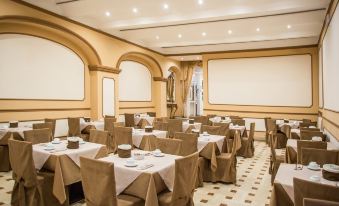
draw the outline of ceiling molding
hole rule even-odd
[[[140,27],[125,29],[120,29],[119,31],[123,32],[128,31],[143,30],[148,29],[163,28],[170,27],[183,26],[199,24],[205,24],[210,23],[223,22],[240,20],[249,19],[262,18],[275,16],[279,16],[295,14],[306,13],[326,10],[326,8],[320,8],[318,9],[304,10],[300,11],[290,12],[274,14],[262,15],[245,17],[235,18],[224,19],[216,20],[205,21],[186,23],[174,24],[162,25],[158,26]]]
[[[167,78],[159,77],[153,77],[154,82],[155,81],[158,81],[167,82]]]
[[[339,1],[338,0],[334,6],[334,4],[335,0],[331,0],[331,1],[328,8],[327,12],[324,19],[321,31],[319,37],[318,41],[318,45],[321,45],[322,43],[323,38],[324,38],[327,31],[328,27],[332,20],[332,18],[336,10],[339,3]],[[333,7],[334,9],[334,11],[331,16],[330,14]],[[329,18],[329,19],[326,18],[330,17]]]
[[[121,71],[122,70],[112,67],[111,67],[100,65],[90,65],[88,66],[90,71],[98,71],[111,73],[115,74],[119,74]]]
[[[77,1],[81,1],[79,0],[67,0],[65,1],[58,2],[55,4],[59,5],[63,4],[72,3]]]

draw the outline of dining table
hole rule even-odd
[[[202,123],[197,122],[191,123],[188,122],[190,121],[183,121],[182,125],[183,131],[184,132],[188,132],[192,131],[192,129],[196,130],[201,131],[201,129]]]
[[[158,156],[154,156],[152,152],[148,152],[137,150],[136,149],[131,152],[135,163],[132,167],[127,164],[127,158],[121,158],[117,155],[113,155],[98,159],[107,162],[114,163],[115,178],[116,188],[116,195],[122,194],[131,195],[141,198],[145,201],[145,206],[158,206],[158,199],[157,195],[163,191],[170,190],[168,191],[173,191],[175,174],[175,160],[182,157],[177,155],[165,154]],[[143,152],[144,158],[140,160],[134,158],[134,153],[137,153]]]
[[[155,138],[167,138],[167,131],[157,130],[153,130],[150,132],[146,132],[145,129],[133,129],[132,136],[132,141],[134,146],[143,150],[151,151],[156,149],[155,142]]]
[[[11,128],[7,125],[4,125],[0,126],[0,145],[7,145],[8,143],[8,139],[10,139],[13,134],[13,138],[19,140],[24,140],[24,131],[27,131],[32,130],[32,124],[27,124],[25,125],[19,125],[19,126],[15,128]]]
[[[146,115],[137,115],[134,117],[134,121],[135,125],[137,125],[143,128],[146,126],[150,126],[154,124],[153,123],[155,119],[155,117],[153,117]]]
[[[87,128],[90,127],[90,129],[95,129],[103,131],[104,129],[104,121],[99,120],[95,121],[91,121],[87,122],[83,119],[80,119],[80,130],[82,131]]]

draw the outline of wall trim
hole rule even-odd
[[[120,69],[112,67],[100,65],[90,65],[88,66],[90,71],[98,71],[110,73],[117,74],[118,74],[122,71]]]
[[[155,81],[158,81],[167,82],[167,78],[159,77],[153,77],[154,82]]]
[[[2,109],[1,108],[0,113],[11,113],[16,112],[14,113],[19,112],[37,112],[54,111],[72,111],[87,110],[91,110],[91,108],[89,107],[85,108],[49,108],[39,109],[41,108],[37,109]]]
[[[223,112],[227,112],[244,113],[250,113],[267,114],[278,114],[295,115],[310,115],[315,116],[319,114],[317,113],[305,113],[289,112],[271,112],[267,111],[269,112],[257,111],[246,111],[232,110],[216,109],[203,109],[204,111],[208,111]]]
[[[142,106],[140,107],[119,107],[119,109],[144,109],[151,108],[155,108],[155,106]]]
[[[322,116],[323,119],[334,126],[338,129],[339,129],[339,125],[334,122],[333,121],[329,119],[324,116]]]

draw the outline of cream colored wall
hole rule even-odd
[[[0,3],[0,33],[4,33],[8,32],[29,34],[53,40],[73,49],[77,53],[79,54],[86,64],[85,83],[85,93],[86,97],[84,101],[38,101],[16,100],[0,100],[0,122],[13,119],[20,120],[28,120],[41,119],[46,117],[55,118],[60,118],[74,116],[92,116],[92,118],[101,118],[102,112],[102,78],[105,76],[114,78],[116,86],[116,106],[115,110],[116,114],[120,114],[131,111],[135,112],[156,111],[162,115],[166,115],[166,105],[160,97],[164,95],[165,90],[164,83],[153,82],[153,87],[161,86],[156,88],[157,92],[153,94],[154,101],[150,102],[126,103],[119,104],[118,97],[118,74],[114,74],[100,71],[88,71],[88,65],[93,64],[101,65],[115,68],[118,64],[118,60],[125,54],[131,52],[136,52],[147,55],[156,61],[162,71],[156,74],[163,73],[169,68],[173,66],[179,67],[179,63],[164,56],[137,46],[128,43],[63,19],[9,0],[2,0]],[[139,107],[134,110],[133,107]]]

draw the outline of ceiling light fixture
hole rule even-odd
[[[180,34],[178,34],[178,38],[182,38],[182,35]]]
[[[232,34],[232,30],[228,30],[228,34]]]
[[[287,29],[290,29],[291,27],[291,25],[287,25]]]
[[[202,0],[198,0],[198,4],[201,5],[205,2]]]
[[[260,32],[260,28],[256,28],[256,31],[259,32]]]
[[[138,11],[138,9],[137,8],[133,8],[132,12],[133,11],[135,13],[139,12]]]
[[[105,12],[106,17],[107,16],[110,16],[111,14],[111,13],[107,11],[108,12]]]
[[[164,9],[168,9],[169,7],[169,5],[165,3],[163,6]]]
[[[206,36],[207,35],[206,32],[202,32],[202,36]]]

